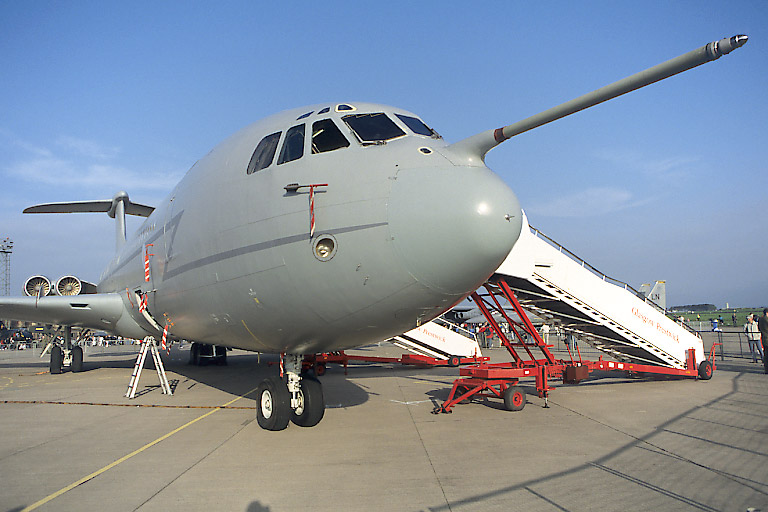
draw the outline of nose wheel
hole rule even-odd
[[[290,395],[285,384],[282,379],[276,376],[272,376],[262,381],[258,388],[257,397],[258,402],[257,415],[258,424],[264,429],[273,431],[282,430],[286,428],[291,418],[290,399]]]
[[[314,377],[301,373],[302,355],[286,355],[285,360],[285,378],[272,376],[262,381],[257,390],[257,420],[260,426],[266,430],[276,431],[285,429],[290,421],[299,426],[310,427],[317,425],[324,416],[325,405],[321,383]]]
[[[304,427],[311,427],[317,425],[323,417],[325,408],[323,392],[321,383],[313,377],[305,375],[301,378],[299,397],[299,405],[292,411],[291,420],[294,424]]]

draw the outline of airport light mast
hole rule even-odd
[[[5,296],[10,296],[10,258],[12,251],[13,243],[7,236],[4,240],[0,241],[0,295]],[[7,328],[8,327],[7,323],[0,319],[0,323]]]
[[[13,242],[8,238],[6,238],[0,242],[0,295],[5,296],[10,296],[10,259],[13,247]]]

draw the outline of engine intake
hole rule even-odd
[[[36,296],[40,293],[41,296],[46,296],[50,294],[52,290],[51,282],[47,277],[40,275],[32,276],[27,279],[23,287],[24,294],[28,296]]]
[[[76,276],[63,276],[56,282],[55,291],[58,295],[69,296],[79,295],[82,291],[82,283]]]

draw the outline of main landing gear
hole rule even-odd
[[[303,356],[294,354],[284,355],[284,377],[272,376],[262,381],[257,390],[257,421],[263,429],[275,431],[285,429],[290,421],[299,426],[310,427],[317,425],[323,417],[325,408],[324,398],[321,383],[313,376],[307,373],[302,373]]]
[[[190,348],[190,352],[189,365],[202,366],[208,364],[227,365],[227,348],[222,346],[193,342]]]
[[[73,346],[71,341],[72,337],[71,326],[65,328],[64,344],[62,346],[53,341],[49,344],[51,356],[49,370],[51,374],[61,374],[64,367],[69,367],[71,372],[81,372],[83,369],[83,349],[79,346]]]

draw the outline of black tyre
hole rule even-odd
[[[81,347],[77,346],[72,348],[72,359],[70,368],[73,373],[82,372],[83,368],[83,351]]]
[[[518,386],[510,386],[505,390],[503,395],[505,408],[510,411],[519,411],[523,409],[526,402],[526,395],[524,389]]]
[[[455,367],[459,366],[460,362],[460,360],[459,356],[452,356],[448,359],[448,363],[450,367]]]
[[[278,431],[286,428],[291,418],[290,397],[286,384],[278,377],[274,376],[263,380],[259,386],[257,393],[257,420],[259,425],[265,430]]]
[[[704,380],[708,380],[712,378],[713,370],[712,365],[709,360],[703,360],[700,364],[698,368],[698,373],[699,379]]]
[[[468,388],[461,386],[459,386],[456,391],[454,396],[460,396],[468,391]],[[472,399],[471,395],[470,397],[464,399],[457,403],[462,404],[466,404],[471,403]]]
[[[199,365],[200,359],[200,345],[197,343],[192,343],[190,349],[190,353],[189,364],[195,366]]]
[[[216,362],[219,365],[227,365],[227,348],[223,346],[215,346]]]
[[[63,356],[63,352],[60,346],[55,346],[51,348],[50,367],[50,374],[62,374]]]
[[[323,417],[325,408],[323,392],[321,383],[313,377],[306,376],[301,380],[300,402],[299,406],[296,410],[292,411],[291,417],[291,421],[295,424],[302,427],[311,427],[317,425]]]

